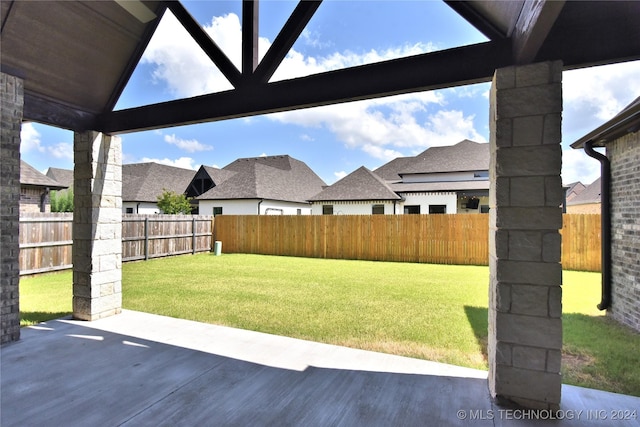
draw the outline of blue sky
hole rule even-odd
[[[488,141],[489,83],[436,91],[425,92],[254,117],[121,135],[124,163],[152,161],[196,170],[201,164],[222,167],[241,157],[287,154],[305,162],[329,185],[362,165],[374,169],[398,156],[412,156],[431,146],[452,145],[466,138],[480,142]],[[325,0],[272,79],[277,80],[485,41],[484,37],[441,1],[359,1]],[[563,76],[563,181],[591,183],[599,174],[599,164],[579,150],[570,150],[569,144],[610,118],[640,94],[640,61],[566,72]],[[131,107],[229,89],[230,85],[168,11],[115,109]],[[240,69],[241,5],[239,1],[182,1],[185,6]],[[43,172],[49,167],[73,169],[72,133],[34,123],[23,124],[21,153],[24,160]],[[297,3],[283,0],[261,0],[260,5],[259,56],[264,54]]]

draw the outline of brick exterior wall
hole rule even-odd
[[[561,246],[562,211],[560,207],[564,197],[560,175],[561,165],[562,63],[549,62],[496,70],[491,88],[490,121],[491,136],[490,141],[490,238],[489,255],[490,273],[488,357],[489,363],[489,389],[498,404],[516,404],[532,408],[559,409],[561,395],[561,354],[562,344],[561,297],[562,271],[560,262]]]
[[[611,202],[612,256],[612,305],[607,314],[616,320],[640,332],[640,170],[640,131],[627,135],[607,145],[607,154],[611,163]]]
[[[44,190],[43,188],[31,187],[26,187],[22,186],[20,192],[20,214],[39,213],[43,212],[41,209],[42,197]],[[48,193],[45,197],[44,204],[45,212],[51,212],[50,197]]]
[[[0,315],[1,334],[0,344],[18,340],[20,336],[19,286],[19,207],[20,185],[20,133],[23,113],[24,93],[23,80],[0,72],[0,187],[1,191],[0,212]]]

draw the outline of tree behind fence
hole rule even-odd
[[[488,215],[461,215],[276,216],[217,216],[214,231],[211,216],[149,215],[123,215],[123,261],[146,259],[163,256],[210,251],[214,238],[223,242],[223,253],[246,253],[324,258],[453,264],[488,265]],[[20,219],[20,274],[27,274],[71,268],[72,232],[72,214],[35,214]],[[562,257],[563,268],[571,270],[600,271],[600,215],[564,214]]]

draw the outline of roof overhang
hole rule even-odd
[[[570,145],[575,149],[583,148],[585,143],[592,141],[594,146],[603,146],[607,143],[617,139],[629,133],[640,131],[640,96],[635,101],[613,118]]]

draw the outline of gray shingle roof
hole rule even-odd
[[[164,189],[170,190],[182,195],[190,183],[195,173],[193,170],[158,164],[151,162],[147,163],[125,164],[122,168],[122,200],[129,202],[157,202],[157,197],[162,194]]]
[[[50,167],[46,172],[46,176],[50,177],[59,183],[69,188],[72,188],[74,183],[74,175],[73,170],[68,169],[54,168]]]
[[[385,180],[391,182],[396,181],[400,181],[401,179],[399,172],[405,170],[412,163],[417,159],[414,157],[398,157],[383,165],[373,171],[376,175]]]
[[[363,166],[348,175],[309,199],[311,201],[342,201],[365,200],[399,200],[402,198],[396,194],[384,180],[368,169]]]
[[[402,169],[397,172],[401,175],[406,174],[417,174],[447,172],[453,172],[483,170],[488,170],[490,157],[489,144],[485,143],[479,143],[468,140],[464,140],[452,146],[436,147],[431,147],[413,158],[415,160]]]
[[[597,178],[594,182],[590,184],[583,190],[578,194],[574,197],[567,201],[567,206],[572,205],[579,205],[586,204],[601,203],[601,178]]]
[[[251,158],[244,158],[238,159],[223,168],[224,172],[236,172],[220,184],[198,197],[201,200],[240,199],[266,199],[296,202],[305,202],[312,196],[320,192],[326,184],[303,162],[285,155]]]
[[[67,186],[62,184],[51,178],[43,174],[21,159],[20,166],[20,184],[23,185],[45,187],[47,187],[52,190],[57,190],[67,188]]]

